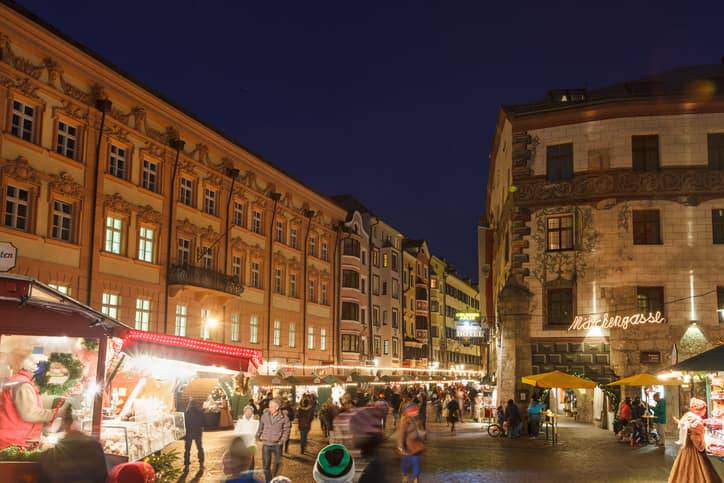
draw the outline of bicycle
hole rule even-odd
[[[487,428],[487,432],[490,437],[505,437],[506,435],[504,428],[500,425],[496,423],[490,423]]]

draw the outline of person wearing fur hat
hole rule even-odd
[[[313,477],[315,482],[320,483],[352,483],[355,475],[355,465],[354,460],[345,446],[338,444],[332,444],[323,448],[318,454],[313,470]]]
[[[668,481],[670,483],[721,483],[721,479],[717,474],[711,463],[704,453],[705,448],[704,435],[707,407],[705,401],[695,398],[691,398],[688,412],[678,421],[680,432],[678,444],[682,446],[678,453],[671,470]]]

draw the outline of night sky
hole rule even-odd
[[[724,16],[724,2],[709,2],[708,6],[678,2],[596,2],[594,8],[582,2],[412,2],[395,6],[396,2],[307,2],[123,1],[21,0],[21,4],[121,68],[318,191],[328,195],[350,193],[408,237],[427,239],[434,254],[451,260],[460,273],[476,276],[476,226],[483,209],[489,150],[499,105],[539,100],[551,88],[596,87],[684,65],[719,63],[724,51],[721,21]]]

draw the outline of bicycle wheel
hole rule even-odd
[[[658,444],[659,438],[659,437],[658,433],[654,432],[650,432],[648,436],[648,444]]]
[[[488,428],[487,431],[489,436],[492,437],[499,437],[501,434],[501,429],[499,425],[495,424],[491,424]]]

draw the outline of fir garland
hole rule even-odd
[[[76,385],[82,376],[83,365],[78,359],[71,354],[67,353],[57,353],[55,352],[50,354],[41,372],[36,379],[40,392],[44,394],[57,395],[62,395]],[[58,363],[64,366],[68,371],[68,380],[62,384],[52,384],[48,382],[48,371],[52,363]]]

